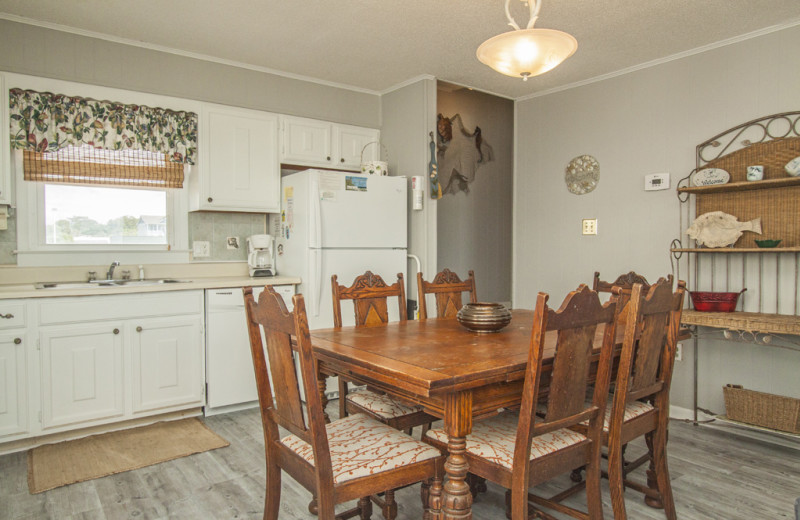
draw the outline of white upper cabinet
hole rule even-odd
[[[289,117],[282,117],[281,121],[283,137],[281,163],[327,166],[333,165],[332,146],[332,124],[321,121]]]
[[[201,114],[200,133],[200,162],[197,173],[189,176],[190,210],[211,210],[267,213],[280,211],[280,175],[278,153],[278,115],[265,112],[208,104],[204,104]]]
[[[337,169],[360,170],[362,148],[369,143],[376,142],[364,151],[364,160],[376,160],[379,156],[379,130],[338,124],[311,119],[281,116],[281,163],[286,164]]]
[[[380,135],[378,130],[364,128],[344,125],[334,125],[334,142],[338,144],[338,151],[339,163],[344,167],[360,169],[362,158],[362,149],[365,162],[380,159]]]

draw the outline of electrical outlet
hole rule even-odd
[[[678,342],[676,350],[675,361],[682,361],[682,344]]]
[[[597,235],[597,219],[582,219],[582,235]]]
[[[210,241],[193,241],[193,257],[197,258],[210,256]]]

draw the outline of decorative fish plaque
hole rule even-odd
[[[705,213],[698,217],[687,230],[686,234],[700,245],[704,245],[711,248],[724,247],[735,243],[745,230],[761,234],[761,219],[757,218],[747,222],[739,222],[735,216],[719,211]]]

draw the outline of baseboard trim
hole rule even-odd
[[[779,433],[774,433],[718,420],[713,416],[698,410],[698,425],[704,427],[713,428],[728,433],[760,442],[800,450],[800,442]],[[690,422],[694,421],[694,414],[691,409],[670,405],[670,419],[679,420]]]

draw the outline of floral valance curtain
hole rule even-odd
[[[189,164],[196,164],[198,115],[190,112],[177,112],[161,108],[155,108],[139,105],[128,105],[107,101],[13,88],[9,92],[11,144],[13,148],[42,153],[56,151],[71,145],[76,146],[89,145],[97,148],[113,150],[142,150],[164,154],[170,162]]]

